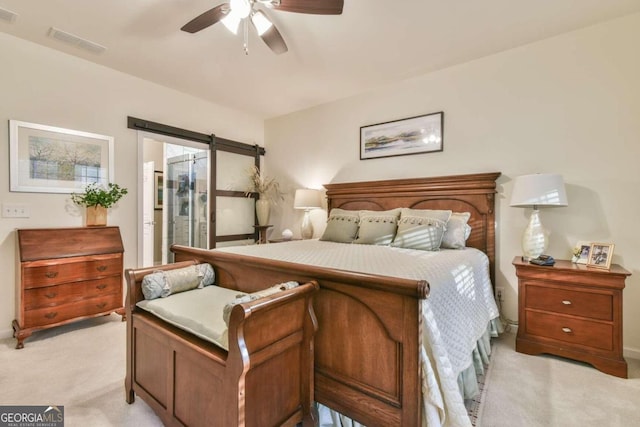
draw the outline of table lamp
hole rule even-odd
[[[311,209],[320,208],[321,204],[320,191],[312,189],[299,189],[295,191],[294,204],[294,209],[304,209],[305,211],[301,229],[301,237],[304,239],[310,239],[313,235],[313,227],[310,218],[309,212]]]
[[[537,258],[548,248],[548,234],[541,223],[538,207],[553,207],[568,206],[567,198],[563,178],[558,174],[532,174],[516,177],[514,181],[510,206],[515,207],[533,207],[529,223],[524,232],[522,238],[523,260],[527,261]]]

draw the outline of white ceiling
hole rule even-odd
[[[471,60],[514,47],[621,16],[640,11],[640,0],[345,0],[343,15],[334,16],[305,15],[271,10],[267,11],[288,44],[289,53],[274,55],[254,33],[250,32],[248,57],[243,52],[241,36],[235,36],[219,23],[193,35],[180,31],[180,27],[199,14],[223,2],[214,0],[0,0],[0,7],[19,14],[13,24],[0,20],[0,31],[8,33],[213,102],[269,118],[349,96],[400,80]],[[52,26],[107,47],[103,54],[93,54],[46,36]]]

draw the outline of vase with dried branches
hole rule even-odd
[[[270,213],[270,208],[271,204],[276,204],[280,201],[284,200],[283,193],[278,182],[273,178],[263,175],[258,167],[254,166],[248,171],[248,176],[250,182],[245,192],[246,197],[251,197],[257,194],[256,205],[256,215],[258,220],[258,224],[262,226],[268,225]]]

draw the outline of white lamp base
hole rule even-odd
[[[523,234],[521,243],[523,251],[523,260],[528,261],[537,258],[546,251],[548,244],[548,234],[541,223],[538,210],[534,208],[531,214],[529,223]]]
[[[304,214],[303,221],[301,227],[301,237],[304,239],[309,239],[313,237],[313,228],[310,217],[309,213],[309,209],[306,209]]]

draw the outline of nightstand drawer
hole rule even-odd
[[[531,308],[535,309],[579,316],[588,318],[604,320],[612,320],[613,312],[613,298],[611,294],[589,292],[585,290],[575,290],[555,288],[543,286],[537,286],[527,282],[526,291],[526,308]]]
[[[569,343],[576,344],[609,351],[613,350],[613,327],[611,324],[544,313],[527,311],[526,316],[526,333],[532,335],[548,338]]]

